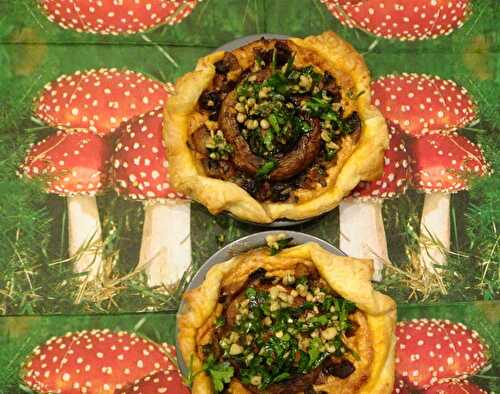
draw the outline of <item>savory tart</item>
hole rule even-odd
[[[217,52],[200,59],[195,70],[183,76],[176,82],[176,94],[168,102],[166,108],[165,136],[173,185],[181,192],[189,195],[203,204],[213,213],[228,211],[242,219],[266,224],[280,218],[297,220],[317,216],[332,209],[362,180],[374,180],[381,175],[384,151],[388,144],[387,128],[383,117],[371,103],[369,72],[361,56],[346,42],[330,31],[320,35],[303,39],[275,40],[262,39],[230,52]]]
[[[252,250],[211,268],[201,286],[186,293],[183,307],[178,316],[178,344],[184,360],[189,367],[193,394],[218,393],[299,393],[374,394],[391,393],[394,379],[394,366],[396,305],[392,299],[374,290],[370,280],[372,273],[371,261],[332,255],[313,242],[278,251],[284,240],[273,240],[272,247]]]

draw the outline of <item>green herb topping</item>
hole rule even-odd
[[[210,133],[210,137],[206,143],[206,147],[209,153],[209,157],[214,160],[228,160],[233,151],[233,147],[227,142],[222,131],[220,130],[215,131],[211,130]]]
[[[269,160],[258,169],[256,176],[257,179],[260,179],[266,177],[272,170],[276,168],[277,164],[277,160]]]
[[[203,370],[209,374],[212,380],[213,385],[216,392],[220,392],[224,389],[224,385],[230,382],[231,379],[234,374],[234,368],[227,362],[223,362],[217,363],[211,354],[204,364]]]
[[[311,66],[300,68],[293,67],[295,57],[291,56],[286,64],[278,69],[272,66],[270,75],[262,81],[258,78],[259,72],[252,74],[242,81],[237,88],[238,103],[236,104],[237,120],[240,125],[240,131],[249,144],[253,152],[262,157],[273,157],[289,150],[299,139],[304,134],[308,133],[312,130],[311,118],[317,118],[321,120],[322,135],[325,142],[324,151],[327,159],[331,159],[339,147],[333,141],[346,134],[355,131],[343,121],[340,104],[340,91],[327,88],[335,81],[328,73],[321,73]],[[261,70],[262,60],[257,57],[253,70]]]
[[[338,358],[350,351],[344,342],[346,332],[354,327],[349,315],[357,310],[354,304],[337,296],[323,280],[311,280],[306,277],[295,278],[294,274],[289,274],[265,288],[255,285],[248,287],[236,302],[237,312],[232,326],[224,328],[215,345],[220,355],[216,361],[210,355],[205,364],[209,373],[213,369],[226,371],[225,377],[235,376],[245,385],[252,386],[259,390],[264,390],[271,385],[286,381],[300,375],[304,375],[321,366],[323,362],[331,357]],[[220,380],[213,382],[216,390],[221,391],[224,387]],[[229,376],[229,365],[238,367]]]
[[[266,238],[266,242],[268,246],[270,249],[270,253],[271,255],[275,255],[280,251],[288,247],[293,239],[292,237],[288,237],[287,238],[286,233],[279,233],[281,234],[274,235],[270,235]]]

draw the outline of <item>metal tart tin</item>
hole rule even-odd
[[[278,219],[271,223],[258,223],[246,220],[239,218],[231,213],[227,213],[228,216],[239,222],[252,225],[257,227],[266,228],[282,228],[295,226],[306,223],[315,219],[320,216],[317,216],[301,220],[290,220]]]
[[[317,237],[304,233],[294,231],[282,230],[271,230],[249,235],[239,239],[227,245],[215,253],[202,265],[194,276],[186,289],[186,291],[199,287],[203,282],[209,270],[215,265],[226,261],[235,256],[250,250],[265,246],[267,245],[266,238],[270,235],[284,234],[288,237],[292,238],[290,245],[293,246],[311,242],[316,243],[329,252],[339,256],[346,256],[346,254],[336,247],[325,241]],[[183,376],[188,376],[189,372],[189,360],[183,360],[182,356],[176,335],[176,345],[178,365]],[[178,315],[185,309],[186,304],[183,299],[180,304]],[[177,325],[176,330],[176,334],[180,331]]]

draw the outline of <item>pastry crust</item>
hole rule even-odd
[[[287,42],[297,54],[297,64],[302,65],[313,65],[334,75],[342,87],[350,86],[356,94],[364,92],[355,99],[355,105],[362,124],[359,140],[355,141],[349,135],[343,138],[341,148],[338,153],[336,164],[328,169],[325,188],[319,186],[312,190],[297,189],[298,202],[275,203],[271,202],[259,202],[244,190],[234,183],[206,176],[195,154],[189,148],[187,144],[190,135],[202,123],[197,108],[197,103],[202,92],[210,86],[216,74],[214,64],[223,58],[225,52],[217,52],[200,59],[195,70],[181,77],[176,84],[176,95],[170,98],[166,106],[165,136],[172,183],[178,191],[188,195],[206,206],[211,213],[216,214],[227,210],[238,218],[259,223],[269,223],[280,218],[299,220],[317,216],[329,211],[336,207],[342,199],[350,193],[360,181],[370,181],[378,178],[382,173],[384,152],[388,145],[388,136],[386,123],[382,115],[371,103],[369,72],[362,58],[351,45],[332,32],[326,32],[318,36],[311,36],[304,39],[292,38]],[[251,45],[233,51],[243,67],[248,64]],[[346,113],[351,110],[347,104]]]
[[[332,255],[315,243],[307,243],[302,245],[286,249],[274,256],[255,250],[216,265],[210,269],[203,284],[198,288],[188,291],[184,297],[185,302],[184,307],[178,314],[178,342],[183,358],[191,367],[195,377],[192,389],[192,394],[205,394],[214,393],[209,376],[203,372],[199,373],[203,363],[199,356],[199,345],[203,343],[204,334],[209,330],[214,318],[220,311],[219,297],[223,289],[241,286],[255,269],[264,268],[271,276],[282,276],[288,271],[293,270],[297,263],[315,267],[323,279],[330,285],[333,290],[345,299],[355,303],[358,310],[362,312],[367,323],[372,348],[369,353],[372,358],[371,365],[366,370],[370,372],[363,385],[355,391],[346,389],[341,393],[391,394],[394,381],[396,304],[391,298],[374,290],[371,283],[372,270],[372,261]],[[329,377],[327,383],[314,387],[328,393],[340,393],[336,377]],[[233,381],[229,389],[233,393],[249,393],[245,387]]]

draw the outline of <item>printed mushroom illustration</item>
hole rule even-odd
[[[163,137],[163,108],[159,108],[125,123],[116,146],[112,161],[113,181],[116,192],[120,195],[136,200],[145,201],[145,215],[139,265],[138,269],[144,268],[150,286],[172,286],[180,280],[191,262],[190,215],[190,201],[175,191],[171,185]]]
[[[410,41],[430,39],[449,34],[464,24],[471,12],[471,0],[387,0],[383,1],[377,0],[321,0],[335,17],[343,24],[351,28],[358,28],[374,35],[388,39],[395,39],[403,41]]]
[[[421,250],[420,257],[424,265],[430,269],[436,265],[442,265],[446,263],[446,255],[450,248],[450,200],[451,194],[468,189],[471,177],[483,176],[489,173],[489,167],[480,148],[465,137],[455,134],[446,136],[438,134],[434,135],[427,135],[413,140],[409,145],[409,149],[413,163],[413,184],[416,189],[426,193],[423,208],[420,226],[420,244]]]
[[[135,334],[122,331],[116,332],[108,330],[93,330],[68,333],[63,336],[52,338],[42,345],[37,347],[27,358],[23,368],[23,380],[29,388],[43,394],[50,393],[72,394],[76,393],[99,394],[114,394],[116,390],[120,390],[139,379],[157,370],[174,371],[175,367],[161,346],[149,340],[140,337]]]
[[[384,170],[380,179],[370,182],[361,182],[353,191],[350,197],[343,200],[339,205],[340,237],[339,248],[350,256],[360,258],[372,258],[374,262],[374,280],[378,281],[382,280],[382,270],[385,262],[389,261],[382,211],[383,200],[395,197],[405,192],[410,175],[409,156],[400,130],[394,125],[389,125],[389,132],[390,142],[384,158]]]
[[[103,136],[114,132],[122,122],[149,111],[159,106],[163,106],[168,96],[167,86],[144,75],[135,71],[102,68],[97,70],[78,71],[69,75],[63,75],[45,86],[34,104],[34,115],[49,125],[55,127],[61,127],[82,130],[88,130]]]
[[[383,75],[372,83],[373,102],[380,109],[387,121],[398,125],[406,134],[417,139],[413,141],[413,145],[426,144],[417,140],[432,135],[448,135],[474,121],[477,116],[476,108],[466,89],[457,85],[454,81],[442,79],[438,77],[422,74]],[[449,247],[449,218],[444,217],[449,211],[449,193],[445,193],[444,199],[437,199],[443,205],[442,209],[435,206],[437,194],[427,196],[428,203],[424,208],[424,213],[421,224],[421,250],[420,257],[423,265],[430,271],[434,271],[433,264],[443,265],[446,261],[446,251]],[[433,232],[431,216],[436,214],[443,215],[435,218],[442,223],[437,223],[437,233]],[[450,159],[447,168],[453,169],[458,158]],[[433,187],[437,193],[440,186],[431,182],[427,188]],[[435,247],[429,247],[429,239],[433,239]],[[423,184],[416,187],[422,190]],[[454,151],[456,155],[460,155],[459,151]],[[441,176],[451,176],[449,173]],[[415,167],[414,172],[420,171]],[[416,157],[412,154],[412,161]],[[484,161],[481,154],[479,158]],[[432,165],[428,159],[427,164]],[[443,160],[445,155],[440,155]],[[450,157],[447,151],[446,157]],[[415,183],[421,183],[418,179]],[[454,170],[459,171],[459,167]]]
[[[95,195],[104,190],[107,184],[108,172],[108,165],[111,155],[111,149],[104,139],[92,133],[69,130],[59,130],[31,147],[19,169],[20,175],[31,179],[35,178],[42,182],[47,192],[66,197],[68,213],[68,234],[69,254],[74,260],[74,270],[78,273],[87,273],[87,279],[92,280],[96,278],[102,269],[102,251],[101,228]]]
[[[387,120],[400,126],[403,131],[413,137],[419,137],[426,134],[448,134],[473,122],[477,116],[476,108],[466,89],[457,85],[454,81],[424,74],[408,74],[404,73],[397,75],[388,75],[380,77],[372,83],[372,95],[374,105],[378,107]]]
[[[435,384],[457,379],[462,379],[475,374],[488,364],[488,350],[478,333],[468,328],[461,323],[454,323],[447,320],[439,320],[415,319],[407,321],[399,322],[396,329],[397,342],[396,355],[396,382],[395,387],[405,387],[415,389],[426,389]]]
[[[160,394],[164,393],[181,394],[189,394],[190,390],[184,385],[181,377],[178,371],[174,369],[169,370],[163,370],[154,372],[140,379],[129,385],[123,390],[117,391],[117,394]]]
[[[130,34],[146,31],[165,24],[172,25],[178,23],[191,13],[199,0],[153,0],[143,1],[131,0],[109,1],[81,0],[39,0],[40,5],[50,21],[54,22],[63,28],[87,33],[111,35]]]
[[[466,381],[451,381],[434,385],[427,389],[423,391],[423,394],[487,394],[489,393],[476,385],[470,382]]]

